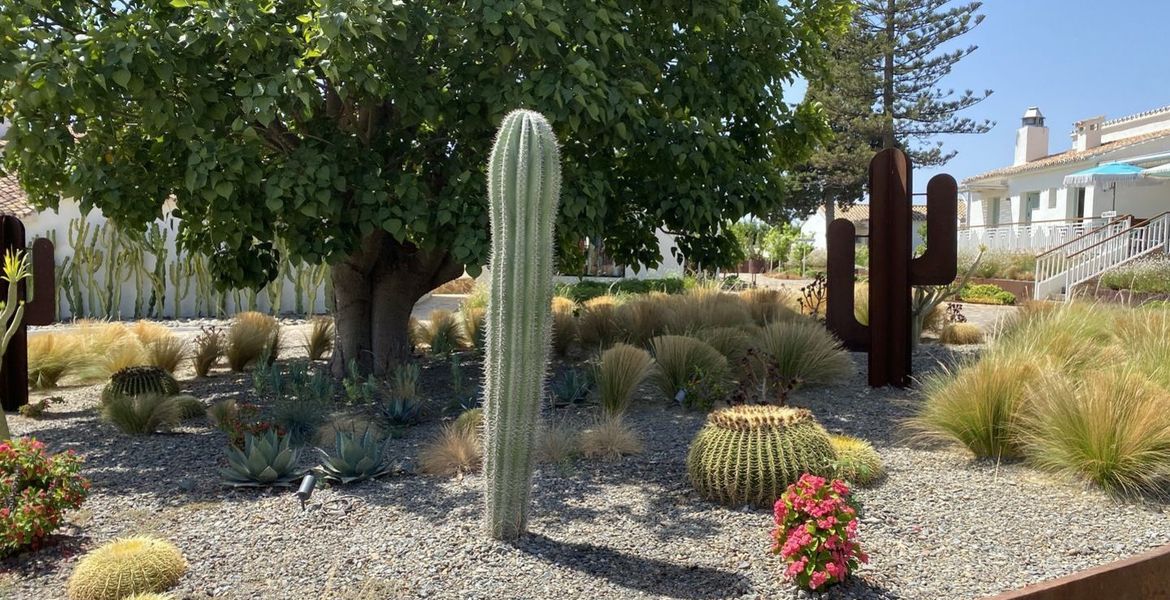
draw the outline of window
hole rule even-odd
[[[987,207],[987,215],[985,219],[986,224],[993,227],[998,225],[1000,220],[1000,198],[996,197],[991,199],[986,203]]]
[[[1055,209],[1057,206],[1057,202],[1058,190],[1055,188],[1051,188],[1048,190],[1048,194],[1047,209]]]
[[[1033,221],[1034,212],[1039,210],[1040,206],[1040,192],[1036,191],[1037,192],[1029,192],[1025,193],[1022,220],[1025,224],[1030,223]]]

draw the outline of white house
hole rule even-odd
[[[827,242],[826,238],[827,228],[825,210],[822,206],[802,223],[801,228],[802,237],[809,240],[814,249],[827,249]],[[848,208],[837,208],[834,215],[834,219],[843,218],[851,221],[854,225],[859,244],[865,241],[861,236],[868,236],[870,224],[870,206],[866,204],[856,204]],[[923,205],[912,205],[912,247],[917,247],[924,242],[922,228],[926,222],[927,207]],[[960,203],[958,210],[959,224],[961,228],[965,223],[965,205]]]
[[[1151,167],[1170,162],[1170,105],[1155,110],[1110,120],[1100,116],[1077,121],[1071,134],[1071,149],[1053,153],[1049,147],[1049,130],[1039,109],[1031,106],[1025,113],[1016,137],[1013,164],[964,179],[959,192],[971,218],[960,237],[960,244],[972,247],[980,243],[996,248],[1043,251],[1067,241],[1101,224],[1115,214],[1147,219],[1170,209],[1170,180],[1148,179],[1133,183],[1104,182],[1092,185],[1065,185],[1064,178],[1075,173],[1110,163],[1124,163],[1139,167]]]
[[[1170,169],[1170,106],[1110,120],[1097,116],[1074,123],[1070,149],[1054,153],[1049,149],[1049,130],[1039,109],[1032,106],[1026,111],[1016,137],[1013,164],[964,179],[960,191],[970,222],[959,231],[960,249],[982,246],[992,249],[1035,253],[1037,257],[1035,294],[1038,299],[1069,294],[1073,287],[1093,279],[1104,271],[1152,253],[1166,252],[1170,245],[1170,178],[1154,176]]]

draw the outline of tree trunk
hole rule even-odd
[[[445,250],[425,252],[410,244],[400,244],[384,232],[376,232],[363,240],[361,248],[341,262],[331,267],[334,301],[334,316],[337,336],[331,366],[334,377],[344,377],[352,360],[363,374],[384,375],[396,364],[409,360],[412,351],[409,327],[411,313],[417,300],[436,287],[461,275],[464,266],[455,262]]]
[[[895,90],[895,50],[897,46],[896,31],[896,17],[897,13],[896,0],[887,0],[887,5],[885,13],[885,24],[886,45],[884,49],[883,80],[883,149],[897,148],[894,111],[895,100],[894,96]]]

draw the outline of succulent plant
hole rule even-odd
[[[870,443],[861,439],[844,435],[833,435],[830,439],[836,455],[834,463],[835,476],[861,486],[868,485],[882,478],[885,474],[883,465],[880,456]]]
[[[731,506],[752,505],[758,507],[770,507],[781,494],[804,473],[831,475],[836,456],[828,434],[816,421],[808,410],[789,407],[738,405],[711,413],[690,447],[687,459],[689,480],[703,498]]]
[[[134,397],[149,394],[156,394],[164,396],[172,396],[179,393],[178,383],[172,375],[163,369],[152,366],[132,366],[117,371],[110,378],[102,393],[102,402],[107,402],[114,396]]]
[[[138,536],[115,540],[89,553],[80,561],[68,582],[68,596],[70,600],[120,600],[134,595],[161,592],[173,587],[187,570],[187,563],[179,549],[169,542],[148,536]]]
[[[352,432],[338,432],[335,438],[336,455],[331,455],[323,450],[319,450],[324,457],[320,470],[326,480],[344,484],[348,484],[382,476],[389,472],[390,468],[383,458],[384,443],[380,441],[373,431],[368,430],[360,436]]]
[[[550,389],[553,397],[557,404],[564,405],[580,403],[586,400],[594,383],[588,371],[577,369],[569,369],[553,380]]]
[[[299,451],[290,447],[290,440],[288,435],[279,435],[275,430],[269,430],[259,435],[246,432],[244,450],[231,445],[227,448],[229,467],[220,471],[225,484],[234,487],[290,486],[301,474],[296,468]]]
[[[557,217],[560,183],[559,150],[551,126],[541,114],[525,110],[509,112],[501,124],[488,164],[488,187],[491,236],[490,287],[485,336],[484,437],[485,525],[489,535],[497,539],[514,539],[526,532],[541,404],[550,348],[554,226]]]

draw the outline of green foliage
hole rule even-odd
[[[219,471],[226,486],[238,487],[290,486],[300,474],[296,469],[299,451],[290,447],[289,436],[280,435],[273,429],[258,435],[247,432],[244,436],[244,446],[242,450],[230,444],[227,449],[228,467]]]
[[[351,359],[347,364],[346,376],[342,380],[347,402],[352,405],[366,405],[371,404],[378,398],[379,387],[376,380],[365,377],[361,374],[356,361]]]
[[[833,384],[846,378],[855,371],[853,362],[838,340],[819,323],[808,319],[801,319],[792,321],[775,323],[762,329],[756,341],[758,352],[753,357],[751,375],[760,390],[762,399],[776,398],[781,404],[787,400],[788,394],[806,384]]]
[[[1100,284],[1113,290],[1127,290],[1143,293],[1170,293],[1170,255],[1161,255],[1156,257],[1141,259],[1110,270],[1100,276]]]
[[[23,300],[19,300],[20,283],[30,276],[30,267],[28,257],[25,253],[9,249],[5,251],[3,270],[0,280],[6,282],[8,290],[7,298],[0,310],[0,326],[2,330],[0,334],[0,358],[4,355],[13,336],[19,331],[25,308]],[[8,440],[11,436],[6,416],[0,410],[0,441]]]
[[[177,395],[170,398],[178,407],[179,419],[182,421],[205,417],[208,409],[199,399],[189,395]]]
[[[584,280],[570,284],[558,284],[556,288],[556,295],[569,298],[576,302],[581,303],[601,296],[623,294],[646,294],[652,292],[660,292],[670,294],[679,294],[684,292],[688,287],[685,279],[673,277],[658,279],[623,279],[610,282],[594,280]]]
[[[418,390],[418,383],[421,371],[416,363],[395,366],[385,397],[381,401],[378,406],[379,413],[383,421],[391,427],[396,427],[414,424],[420,418],[423,406]]]
[[[113,395],[102,405],[102,417],[124,433],[140,435],[169,430],[179,424],[183,417],[184,407],[176,398],[148,392],[135,395]]]
[[[959,272],[964,272],[969,269],[978,261],[978,265],[974,268],[973,276],[979,278],[1021,280],[1032,281],[1034,277],[1036,258],[1034,253],[1026,252],[986,251],[981,254],[961,253],[958,259]]]
[[[102,392],[102,400],[103,404],[118,396],[131,397],[147,394],[166,396],[171,396],[179,393],[179,387],[177,382],[171,374],[165,370],[154,366],[136,366],[126,368],[118,371],[112,375]]]
[[[0,558],[5,558],[29,548],[36,548],[63,523],[65,511],[78,509],[89,494],[89,481],[80,475],[83,459],[72,452],[52,454],[45,450],[45,444],[33,438],[19,438],[0,442],[0,494],[4,510],[0,517]]]
[[[829,435],[814,419],[809,410],[786,407],[740,405],[712,412],[691,445],[687,459],[688,479],[702,497],[732,507],[738,507],[748,504],[757,507],[770,507],[782,493],[804,473],[830,475],[835,456]]]
[[[146,536],[138,536],[118,539],[102,546],[86,555],[78,564],[68,582],[68,596],[70,600],[120,600],[140,594],[166,591],[175,586],[188,568],[187,562],[176,546],[164,540]]]
[[[427,323],[421,326],[422,341],[429,344],[431,354],[448,355],[461,348],[464,344],[460,323],[450,311],[439,309],[431,312]]]
[[[964,302],[981,304],[1010,305],[1015,303],[1016,299],[1014,294],[1006,291],[994,284],[968,284],[960,289],[958,296]]]
[[[652,380],[666,399],[676,400],[680,391],[684,391],[691,385],[694,378],[700,374],[707,378],[726,379],[730,374],[727,360],[719,351],[697,338],[673,335],[655,337],[651,342],[651,346],[657,368],[652,375]],[[683,402],[688,402],[684,397]]]
[[[550,392],[555,403],[562,405],[574,404],[585,401],[594,385],[594,380],[586,370],[572,368],[561,372],[559,376],[555,377],[550,384]]]
[[[485,529],[495,539],[515,539],[526,531],[541,404],[550,346],[554,224],[560,199],[561,165],[557,140],[545,116],[526,110],[511,111],[501,126],[489,160],[489,194],[492,240],[490,299],[486,329],[485,369],[484,422]]]
[[[701,264],[713,263],[732,248],[722,224],[779,204],[785,196],[780,177],[826,132],[819,110],[784,97],[788,82],[815,73],[826,36],[847,20],[848,2],[716,4],[697,10],[576,0],[502,7],[442,2],[348,3],[343,11],[297,0],[283,0],[267,8],[254,4],[187,2],[129,4],[107,12],[85,4],[7,3],[0,14],[2,114],[11,124],[3,166],[18,172],[34,203],[55,206],[60,196],[80,198],[135,230],[154,220],[169,197],[175,200],[181,220],[178,239],[186,248],[210,256],[209,269],[230,286],[258,288],[277,275],[276,237],[295,262],[348,257],[368,239],[404,256],[410,248],[435,249],[474,270],[488,258],[484,166],[476,150],[485,148],[506,110],[524,105],[547,113],[562,137],[589,141],[565,149],[565,174],[578,184],[565,197],[558,238],[566,248],[590,233],[607,231],[606,249],[623,263],[657,263],[656,228],[679,232],[678,250]]]
[[[337,432],[335,446],[337,454],[333,455],[321,450],[323,461],[320,469],[325,479],[345,485],[382,476],[390,472],[390,467],[384,459],[385,444],[378,439],[374,432],[368,430],[359,437],[355,432]]]
[[[861,439],[844,435],[832,435],[830,439],[836,457],[833,463],[834,476],[862,486],[868,485],[884,477],[885,473],[883,464],[880,456],[870,443]]]

